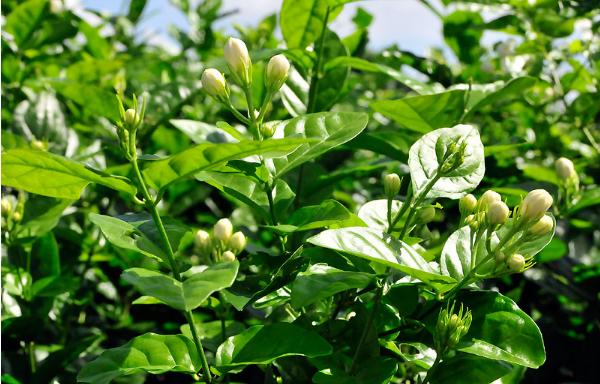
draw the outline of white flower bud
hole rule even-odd
[[[459,200],[459,209],[462,215],[467,215],[473,212],[477,204],[477,200],[474,195],[470,194],[468,194],[464,196]]]
[[[545,214],[541,219],[534,223],[528,230],[529,233],[537,236],[541,236],[547,234],[554,228],[554,223],[553,218]]]
[[[194,243],[199,249],[204,251],[210,247],[211,240],[210,238],[210,234],[207,232],[203,230],[198,230],[196,234],[194,239]]]
[[[399,193],[401,182],[400,177],[396,173],[387,174],[384,178],[384,192],[388,199],[391,199]]]
[[[267,122],[263,124],[262,124],[260,128],[260,131],[263,138],[270,138],[274,135],[276,126],[273,122]]]
[[[231,236],[233,231],[233,226],[230,220],[226,218],[222,218],[214,226],[213,231],[215,238],[223,242],[227,242]]]
[[[501,197],[499,193],[492,191],[494,190],[488,190],[482,195],[478,201],[478,205],[477,206],[478,210],[487,210],[487,209],[491,204],[492,203],[497,201],[501,201]]]
[[[542,218],[553,202],[552,196],[544,189],[537,189],[528,193],[527,195],[521,204],[520,215],[529,222],[535,222]]]
[[[266,68],[265,79],[265,84],[268,90],[275,92],[279,90],[287,78],[290,67],[290,63],[283,54],[279,54],[272,57],[269,61]]]
[[[573,162],[567,158],[563,157],[557,159],[555,163],[555,167],[557,175],[561,180],[565,181],[573,178],[576,174],[575,168]]]
[[[504,224],[508,218],[510,211],[508,207],[504,202],[500,201],[493,201],[489,206],[487,212],[487,216],[488,222],[491,226]]]
[[[12,202],[7,198],[2,198],[1,201],[1,214],[6,217],[9,216],[12,211],[13,207]]]
[[[234,253],[230,251],[225,251],[222,255],[221,257],[223,262],[231,262],[235,261],[236,257]]]
[[[522,272],[525,267],[526,262],[523,256],[519,254],[513,254],[508,260],[507,264],[510,271],[515,272]]]
[[[246,45],[242,40],[234,38],[229,38],[224,48],[224,53],[225,59],[233,75],[242,86],[247,86],[251,84],[252,76],[252,64]]]
[[[240,231],[236,231],[231,237],[228,244],[230,248],[231,248],[233,252],[238,253],[242,251],[245,248],[246,244],[246,238],[244,234]]]
[[[221,72],[216,69],[212,68],[207,68],[203,73],[201,77],[201,82],[203,87],[207,94],[219,100],[225,100],[229,98],[229,91],[227,87],[225,79]]]
[[[138,116],[135,110],[130,108],[125,111],[124,118],[124,123],[131,127],[137,125],[138,121]]]

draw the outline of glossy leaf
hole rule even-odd
[[[2,184],[33,193],[46,196],[74,200],[79,199],[84,188],[91,183],[97,183],[122,192],[133,195],[136,191],[135,187],[126,181],[94,171],[75,161],[44,151],[24,149],[12,149],[2,153]]]
[[[363,227],[349,227],[351,228],[332,229],[324,231],[308,239],[308,243],[338,251],[348,253],[399,270],[408,275],[427,283],[433,284],[438,288],[444,289],[444,285],[455,283],[453,278],[440,275],[437,271],[435,266],[429,263],[410,246],[398,240],[379,230]]]
[[[431,384],[459,384],[490,383],[507,374],[511,371],[511,366],[505,363],[466,354],[459,353],[453,357],[444,360],[437,367],[431,377]]]
[[[468,111],[464,118],[467,119],[471,116],[471,114],[485,106],[490,105],[505,100],[514,96],[522,96],[523,92],[532,86],[536,83],[536,78],[525,76],[512,79],[508,82],[500,81],[489,84],[475,84],[471,85],[467,106]]]
[[[294,226],[294,231],[303,231],[326,227],[329,228],[337,228],[349,226],[359,226],[363,225],[362,221],[336,200],[324,200],[321,204],[312,206],[306,206],[297,210],[291,215],[287,221],[288,225]]]
[[[442,128],[426,134],[411,147],[409,154],[409,163],[413,192],[416,196],[423,191],[431,179],[437,174],[443,152],[447,151],[448,145],[455,140],[459,140],[458,147],[462,142],[466,143],[463,163],[456,169],[438,179],[426,196],[428,198],[434,198],[443,197],[455,199],[462,197],[477,186],[483,178],[485,171],[484,152],[483,145],[480,139],[479,133],[475,127],[461,124],[451,128]]]
[[[281,31],[288,48],[304,48],[315,41],[325,26],[325,20],[328,13],[328,5],[326,1],[314,0],[284,0],[281,8],[280,19]]]
[[[208,142],[215,143],[221,143],[234,142],[238,141],[239,137],[235,137],[216,126],[199,121],[179,119],[174,119],[169,121],[173,126],[181,131],[195,143],[199,144]]]
[[[187,278],[182,282],[178,281],[172,277],[158,272],[142,268],[132,268],[127,270],[122,274],[122,278],[135,286],[142,294],[153,297],[170,306],[179,310],[190,311],[201,305],[211,294],[220,290],[231,286],[235,280],[238,270],[240,264],[236,261],[228,263],[223,263],[217,264],[206,269]]]
[[[106,350],[100,356],[83,367],[77,378],[79,382],[98,384],[107,384],[116,378],[145,372],[153,374],[159,374],[170,371],[194,374],[200,370],[201,364],[193,341],[182,335],[160,335],[152,333],[148,333],[133,339],[123,346]]]
[[[458,123],[463,112],[464,108],[464,91],[460,90],[456,90],[440,93],[407,97],[397,100],[384,100],[371,103],[370,107],[374,110],[395,121],[403,127],[417,132],[426,133],[438,128],[452,126]]]
[[[464,352],[492,359],[502,360],[511,363],[536,368],[543,364],[546,357],[544,345],[541,333],[536,323],[509,298],[493,291],[473,291],[466,292],[459,296],[458,300],[472,310],[473,320],[468,333],[459,345],[458,349]]]
[[[373,280],[374,276],[366,273],[350,271],[345,271],[322,264],[316,264],[309,267],[307,271],[299,273],[294,281],[291,285],[291,304],[296,308],[304,307],[323,299],[334,295],[337,293],[352,289],[360,289],[365,287]]]
[[[98,86],[89,84],[64,81],[53,81],[52,84],[57,93],[81,106],[91,114],[98,115],[106,118],[113,122],[119,121],[120,117],[118,107],[118,103],[114,93]]]
[[[11,34],[17,46],[21,47],[27,44],[31,36],[35,31],[42,18],[48,5],[48,0],[29,0],[20,3],[6,18],[6,21],[3,27],[3,30]]]
[[[200,144],[196,146],[162,160],[152,162],[148,168],[144,170],[144,174],[148,181],[160,190],[174,182],[202,171],[210,170],[231,160],[240,159],[254,155],[260,155],[264,157],[275,157],[288,155],[296,150],[301,146],[309,145],[306,140],[297,138],[290,138],[282,140],[246,141],[236,143],[214,144],[210,143]]]
[[[302,145],[295,151],[286,156],[272,160],[276,170],[276,177],[280,177],[289,171],[303,163],[307,162],[354,138],[366,127],[368,117],[365,113],[345,112],[324,112],[311,114],[279,122],[275,126],[275,133],[274,138],[280,138],[303,137],[312,141]]]
[[[332,346],[315,332],[290,323],[274,323],[274,324],[254,326],[235,336],[228,338],[218,349],[216,355],[216,366],[221,370],[225,371],[240,366],[255,364],[268,364],[281,357],[296,355],[310,357],[324,356],[332,353]]]
[[[357,214],[360,219],[362,219],[369,228],[385,231],[388,229],[389,224],[387,214],[388,210],[387,203],[387,199],[371,200],[360,207]],[[392,205],[392,217],[394,217],[399,211],[403,203],[397,200],[393,200]]]

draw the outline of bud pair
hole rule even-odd
[[[519,214],[522,220],[527,223],[532,223],[540,220],[551,206],[553,202],[552,196],[544,189],[537,189],[528,193],[528,194],[520,205]]]

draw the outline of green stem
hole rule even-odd
[[[350,373],[353,373],[356,367],[357,360],[369,330],[373,323],[375,316],[378,311],[383,293],[383,284],[378,289],[376,294],[375,301],[373,309],[369,315],[358,344],[354,354],[350,368]]]
[[[36,373],[36,364],[37,366],[35,355],[35,345],[33,341],[28,342],[28,352],[30,368],[32,374]]]
[[[131,161],[132,166],[143,196],[147,209],[149,210],[160,236],[161,240],[167,251],[168,260],[174,276],[178,281],[182,280],[172,247],[165,228],[155,203],[152,198],[149,192],[143,177],[140,171],[137,161],[137,154],[134,149],[132,154]],[[185,316],[193,336],[197,351],[200,357],[207,382],[211,384],[212,380],[209,366],[204,352],[200,338],[198,337],[191,311],[186,311]]]
[[[231,103],[227,103],[229,104],[224,104],[229,111],[241,122],[244,124],[249,125],[251,123],[249,119],[241,114]]]
[[[393,223],[392,216],[392,204],[393,200],[392,198],[388,198],[387,201],[387,212],[388,230],[389,230],[393,228],[392,223]]]
[[[401,218],[412,203],[412,186],[409,186],[409,188],[404,202],[400,210],[393,219],[392,224],[388,227],[387,234],[391,234],[395,226],[400,219]]]
[[[441,177],[439,171],[436,171],[436,173],[432,179],[428,183],[415,200],[411,205],[406,221],[399,236],[399,240],[403,240],[406,233],[411,224],[411,221],[417,209],[422,202],[425,198],[428,193],[439,179]]]

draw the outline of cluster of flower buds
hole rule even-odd
[[[469,194],[460,199],[459,204],[459,208],[462,216],[466,215],[465,222],[474,230],[487,226],[495,228],[506,223],[510,215],[510,210],[507,205],[503,202],[500,194],[489,189],[477,200],[473,195]]]
[[[252,83],[252,62],[246,45],[242,40],[234,38],[229,38],[224,47],[224,57],[233,80],[244,89],[248,89]],[[274,93],[278,91],[286,80],[291,65],[284,55],[279,54],[272,57],[267,64],[265,71],[265,84],[268,93]],[[201,79],[202,86],[208,94],[217,100],[224,103],[228,103],[229,95],[229,87],[223,75],[219,70],[212,68],[208,68],[203,73]]]
[[[12,195],[6,195],[1,198],[0,203],[2,222],[3,226],[9,223],[17,223],[21,221],[23,217],[24,202],[18,200]]]
[[[465,153],[467,142],[458,137],[452,139],[448,145],[448,139],[441,136],[438,139],[436,143],[436,152],[438,154],[438,160],[441,165],[439,171],[442,175],[447,174],[457,169],[464,163]]]
[[[453,349],[459,342],[462,337],[466,335],[470,327],[472,320],[471,310],[465,309],[461,303],[458,313],[454,313],[455,307],[455,302],[451,306],[441,310],[437,320],[434,337],[434,347],[439,356],[443,356]]]
[[[231,262],[235,260],[237,255],[245,249],[247,240],[245,236],[241,231],[233,232],[233,225],[229,219],[223,218],[218,221],[213,227],[212,236],[209,232],[202,230],[197,231],[194,241],[195,249],[202,257],[211,258],[213,262]]]

